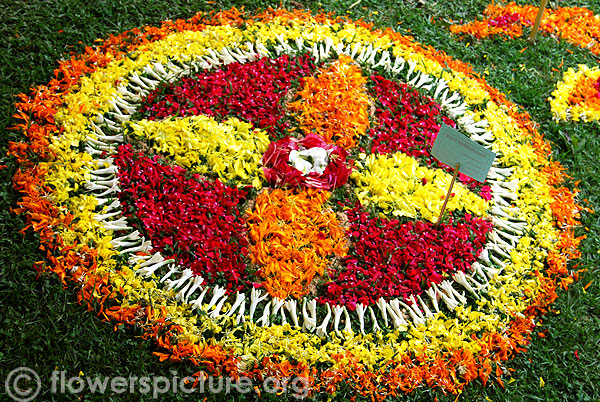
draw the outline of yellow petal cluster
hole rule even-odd
[[[233,117],[221,123],[209,116],[200,115],[183,118],[168,119],[161,121],[144,120],[127,123],[131,135],[138,138],[149,140],[154,149],[173,158],[176,163],[195,172],[202,174],[213,172],[224,182],[233,181],[239,186],[251,185],[258,189],[262,188],[263,178],[260,161],[270,142],[268,134],[258,129],[252,129],[252,125]]]
[[[384,213],[412,218],[421,218],[435,223],[440,212],[451,181],[451,175],[439,169],[433,169],[421,166],[416,159],[400,152],[384,155],[370,154],[361,162],[357,163],[358,168],[353,173],[351,177],[354,183],[355,192],[362,204],[366,206],[375,205],[382,209]],[[459,184],[455,184],[452,195],[448,202],[447,207],[448,211],[461,210],[479,216],[484,215],[488,208],[488,202],[471,192]]]

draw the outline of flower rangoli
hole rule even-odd
[[[29,142],[10,146],[22,165],[14,180],[23,197],[18,212],[25,214],[47,254],[44,267],[79,288],[79,300],[98,310],[104,318],[141,327],[161,360],[187,360],[214,375],[304,377],[313,392],[334,392],[345,381],[362,394],[383,397],[411,391],[419,387],[438,387],[455,394],[470,381],[502,380],[504,361],[524,348],[541,312],[556,298],[556,289],[570,284],[568,261],[578,256],[576,192],[563,186],[563,167],[550,159],[550,150],[525,113],[475,75],[467,65],[390,30],[376,30],[365,23],[296,11],[272,10],[251,17],[234,10],[127,32],[60,64],[55,80],[20,99],[18,117]],[[498,155],[484,184],[460,174],[442,221],[435,226],[453,171],[430,155],[431,146],[442,124],[448,124]]]

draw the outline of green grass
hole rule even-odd
[[[185,365],[162,364],[151,354],[151,346],[131,330],[116,329],[75,303],[74,290],[64,290],[58,279],[50,274],[37,277],[31,265],[42,258],[35,235],[28,231],[23,236],[17,232],[23,227],[22,219],[9,212],[19,199],[9,183],[16,166],[2,151],[0,163],[9,167],[0,171],[0,366],[0,379],[3,383],[9,371],[22,365],[37,370],[46,386],[53,369],[65,370],[68,378],[81,372],[88,376],[172,376],[173,371],[185,376],[193,370]],[[565,69],[581,64],[596,65],[598,61],[590,53],[563,42],[540,36],[533,47],[523,39],[505,41],[498,39],[457,41],[444,27],[450,21],[469,20],[480,15],[487,3],[480,0],[450,1],[334,0],[285,2],[285,6],[305,6],[372,21],[379,26],[391,26],[474,66],[488,81],[529,112],[553,146],[555,157],[565,165],[575,180],[580,180],[581,199],[588,199],[592,209],[600,206],[600,173],[598,169],[600,154],[599,123],[559,124],[552,122],[547,99]],[[231,7],[232,1],[218,1],[210,6],[201,1],[121,0],[86,2],[73,0],[12,2],[0,0],[0,128],[1,148],[5,149],[7,141],[18,140],[18,135],[7,128],[14,124],[14,95],[50,80],[57,60],[93,44],[95,39],[145,24],[155,24],[164,19],[186,18],[201,10]],[[505,378],[506,388],[470,385],[459,399],[469,401],[591,401],[600,400],[600,284],[598,265],[600,249],[598,214],[584,214],[582,231],[589,235],[581,247],[583,255],[578,268],[588,269],[579,282],[561,294],[552,312],[545,316],[539,330],[546,338],[536,336],[527,353],[518,356],[506,365],[514,370],[513,379]],[[45,385],[38,400],[109,400],[109,396],[88,395],[82,396],[51,394]],[[413,400],[452,400],[456,397],[423,390],[409,397]],[[559,6],[585,6],[600,14],[599,1],[565,0]],[[278,4],[272,1],[244,1],[234,3],[250,9]],[[255,400],[252,394],[207,396],[211,399],[232,399]],[[185,400],[185,395],[165,394],[164,400]],[[128,400],[129,396],[110,395],[113,400]],[[0,400],[9,400],[2,385]],[[328,395],[318,395],[316,400],[327,400]],[[583,286],[593,280],[585,292]],[[345,400],[342,391],[337,399]]]

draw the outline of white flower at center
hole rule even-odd
[[[313,172],[317,173],[318,175],[322,174],[329,162],[329,153],[332,151],[317,147],[311,148],[299,151],[295,150],[292,150],[289,155],[289,161],[293,167],[301,171],[303,175],[307,175]]]

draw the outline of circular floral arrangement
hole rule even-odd
[[[575,203],[575,192],[563,186],[563,167],[550,159],[550,150],[526,114],[471,72],[470,67],[391,30],[376,30],[366,23],[299,11],[271,10],[258,15],[244,15],[234,10],[128,31],[61,63],[52,82],[20,97],[18,118],[29,142],[11,144],[11,152],[22,164],[13,181],[23,195],[19,210],[38,234],[47,260],[36,268],[54,272],[79,287],[79,300],[116,323],[135,325],[156,343],[160,360],[188,360],[214,375],[304,377],[313,392],[334,392],[345,382],[361,394],[384,397],[428,386],[455,393],[473,379],[502,381],[505,360],[524,349],[541,313],[556,299],[556,289],[570,284],[568,261],[579,256],[574,232],[580,207]],[[498,154],[484,184],[461,175],[447,207],[447,218],[435,225],[451,179],[451,169],[437,162],[429,152],[442,123],[453,127]]]

